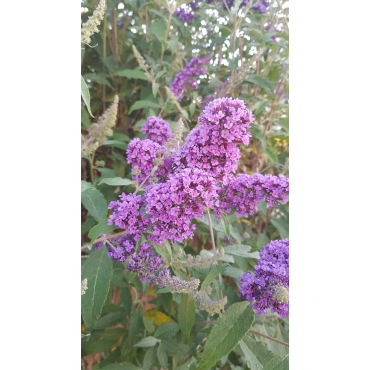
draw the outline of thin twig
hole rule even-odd
[[[209,210],[207,207],[207,213],[209,224],[211,238],[212,246],[214,254],[216,254],[216,248],[214,236],[213,232],[213,228]],[[221,274],[218,274],[218,278],[220,283],[220,296],[221,302],[223,299],[223,295],[221,287],[222,281],[222,279]],[[224,313],[224,307],[222,307],[221,310],[222,313]]]
[[[98,243],[103,242],[110,239],[117,238],[119,237],[127,234],[124,230],[123,232],[115,233],[117,234],[107,235],[97,239],[93,242],[91,244],[87,244],[82,247],[81,246],[81,251],[87,249],[93,245],[97,244]]]
[[[265,338],[278,343],[286,346],[289,346],[289,344],[287,343],[276,339],[263,334],[253,330],[249,330],[249,332],[254,334],[257,335],[261,336]]]

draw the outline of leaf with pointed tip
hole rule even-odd
[[[225,253],[248,258],[253,258],[258,259],[259,257],[259,252],[247,253],[250,251],[251,247],[247,245],[235,244],[234,245],[230,245],[224,248]]]
[[[98,223],[106,219],[108,210],[107,207],[107,203],[102,193],[95,189],[89,189],[84,191],[81,195],[81,199],[82,203],[85,207],[91,216],[95,218]]]
[[[133,346],[136,347],[140,347],[144,348],[147,347],[152,347],[160,341],[156,338],[152,336],[148,336],[139,341],[138,343]]]
[[[90,331],[94,326],[102,311],[103,306],[107,297],[110,286],[110,282],[113,274],[113,267],[112,260],[107,255],[107,249],[105,245],[97,251],[91,254],[85,263],[82,272],[82,280],[87,279],[87,289],[84,295],[81,296],[81,305],[83,321],[88,331]]]
[[[229,265],[228,263],[224,263],[222,264],[217,266],[213,268],[212,269],[208,274],[202,283],[201,286],[203,288],[211,285],[212,282],[216,279],[217,275],[223,271]]]
[[[116,178],[105,178],[100,181],[98,185],[105,184],[113,186],[125,186],[133,184],[133,181],[119,177],[114,177]]]
[[[199,370],[209,370],[223,357],[227,355],[235,348],[238,343],[247,333],[254,321],[254,312],[251,303],[245,301],[236,303],[235,303],[228,308],[222,316],[218,318],[212,328],[204,349],[198,369]]]
[[[94,117],[92,113],[91,114],[90,101],[90,95],[88,87],[83,77],[81,75],[81,95],[84,102],[85,103],[88,110],[88,111],[92,117]]]
[[[107,220],[103,220],[98,224],[93,227],[89,232],[88,236],[91,240],[91,242],[95,241],[99,236],[101,234],[106,234],[110,231],[117,229],[117,226],[113,225],[109,225],[107,224]]]
[[[183,294],[179,307],[178,314],[178,320],[179,326],[183,335],[185,342],[189,340],[191,330],[195,322],[195,301],[190,298],[189,294]]]

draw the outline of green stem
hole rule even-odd
[[[166,43],[168,36],[170,28],[172,17],[172,12],[170,12],[169,15],[169,19],[167,24],[164,40],[165,44]],[[162,71],[161,70],[163,59],[165,48],[163,44],[162,47],[162,48],[160,60],[159,67],[158,71]]]
[[[94,186],[95,183],[94,170],[94,163],[93,165],[95,153],[94,151],[89,157],[90,166],[90,170],[91,182]]]
[[[216,255],[216,248],[214,236],[212,223],[209,210],[208,207],[207,209],[206,207],[209,224],[211,239],[213,251]],[[222,280],[221,274],[218,274],[218,278],[220,283],[220,296],[221,302],[223,299],[223,295],[221,286]],[[224,313],[224,307],[222,307],[221,312]]]

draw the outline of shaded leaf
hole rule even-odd
[[[223,357],[229,354],[236,346],[241,339],[245,336],[252,325],[254,320],[254,312],[251,303],[245,301],[236,303],[230,306],[221,317],[218,318],[212,328],[204,349],[198,369],[201,370],[209,370]]]
[[[184,338],[184,341],[187,342],[190,336],[191,330],[195,322],[195,301],[189,298],[189,294],[183,294],[179,307],[178,314],[178,323]]]
[[[132,181],[128,179],[124,179],[119,177],[114,177],[116,178],[105,178],[100,181],[98,185],[105,184],[113,186],[124,186],[133,184],[133,181]]]
[[[113,225],[109,225],[107,224],[107,220],[103,220],[98,224],[93,227],[90,231],[88,235],[88,236],[91,240],[91,242],[95,241],[99,236],[101,234],[106,234],[113,230],[117,229],[117,226]]]
[[[216,279],[217,275],[223,271],[229,265],[228,263],[224,263],[222,264],[217,266],[213,268],[212,269],[208,274],[202,283],[201,286],[203,288],[211,285],[212,282]]]
[[[81,195],[81,199],[82,203],[85,207],[91,216],[93,216],[96,220],[96,221],[100,222],[106,219],[108,210],[107,207],[107,203],[102,193],[95,189],[89,189],[84,191]]]
[[[154,334],[155,337],[161,339],[166,339],[171,337],[175,335],[180,329],[178,324],[174,322],[170,323],[171,322],[167,322],[165,323],[164,323],[160,326],[157,329]]]
[[[95,324],[102,311],[110,286],[110,282],[113,274],[113,267],[112,260],[107,255],[107,249],[105,245],[97,251],[91,254],[85,263],[82,272],[82,280],[87,279],[87,289],[84,295],[81,296],[81,305],[83,321],[88,331],[90,331]]]
[[[141,101],[136,101],[131,107],[128,114],[136,110],[144,108],[160,108],[162,107],[158,104],[150,101],[140,100]]]
[[[123,70],[121,70],[114,73],[114,75],[131,79],[140,79],[145,80],[147,81],[148,79],[144,72],[140,71],[142,70],[135,69],[133,70],[127,69]]]
[[[258,259],[259,257],[259,253],[257,252],[247,253],[250,251],[251,247],[247,245],[235,244],[234,245],[230,245],[224,248],[225,253],[248,258],[253,258]]]
[[[140,347],[144,348],[147,347],[151,347],[158,343],[158,339],[152,336],[148,336],[139,341],[138,343],[133,346],[136,347]]]

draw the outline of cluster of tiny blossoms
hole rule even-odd
[[[215,211],[216,216],[220,217],[221,212],[230,213],[231,210],[236,210],[237,216],[242,216],[246,217],[253,214],[257,209],[259,201],[265,200],[268,206],[270,207],[287,202],[287,198],[289,191],[289,180],[282,175],[278,176],[268,175],[263,175],[255,173],[254,175],[239,174],[231,180],[229,184],[218,191],[219,195],[219,206]]]
[[[171,290],[177,292],[177,293],[190,292],[197,289],[200,281],[197,279],[186,281],[182,280],[177,277],[171,276],[169,269],[165,267],[163,267],[164,261],[160,256],[154,254],[151,243],[145,243],[141,244],[139,249],[135,254],[135,239],[133,235],[124,235],[124,236],[112,239],[107,241],[108,257],[122,263],[127,260],[128,264],[126,267],[128,271],[139,275],[141,281],[147,281],[151,284],[156,284],[160,287],[171,287]],[[103,245],[103,241],[96,246],[95,250],[100,249]]]
[[[165,147],[149,139],[141,140],[137,138],[131,140],[127,149],[127,162],[133,165],[132,175],[135,176],[140,185],[150,174],[154,166],[160,166],[164,164],[164,160],[169,153]],[[153,175],[158,178],[162,178],[167,176],[167,170],[163,166],[155,171]],[[145,182],[149,184],[149,181]]]
[[[164,145],[166,141],[172,137],[171,129],[170,128],[169,123],[158,117],[152,116],[147,119],[147,120],[142,127],[141,131],[146,135],[146,139],[149,139],[161,145]]]
[[[249,271],[239,278],[240,283],[240,295],[242,299],[247,300],[252,303],[254,308],[258,314],[266,314],[266,309],[271,308],[271,312],[277,312],[281,318],[289,317],[289,239],[284,239],[270,242],[261,250],[259,259],[255,269],[254,278]]]
[[[206,73],[202,65],[209,63],[209,58],[200,58],[196,56],[191,59],[191,61],[187,64],[183,70],[176,74],[175,78],[169,87],[173,94],[177,97],[178,101],[181,101],[189,86],[194,89],[198,89],[198,85],[196,81],[196,77]]]
[[[212,289],[210,286],[208,286],[203,288],[199,291],[196,291],[190,292],[190,297],[197,300],[199,304],[199,308],[206,311],[210,313],[212,317],[216,313],[220,314],[221,312],[224,308],[227,303],[227,296],[223,297],[221,300],[217,301],[212,300],[209,296],[210,293],[211,295]]]
[[[251,111],[246,108],[244,102],[238,99],[225,98],[221,98],[210,102],[199,119],[199,126],[188,135],[182,148],[176,154],[174,160],[174,164],[178,169],[196,167],[206,171],[219,181],[223,181],[225,184],[234,177],[230,174],[237,170],[237,163],[240,158],[240,152],[237,143],[249,144],[249,139],[251,135],[247,131],[254,119]]]
[[[167,183],[154,184],[146,188],[146,213],[150,215],[153,225],[152,234],[147,237],[157,244],[162,244],[166,239],[173,242],[181,242],[186,238],[191,238],[195,229],[195,225],[190,225],[192,219],[199,217],[203,219],[203,214],[205,207],[211,209],[217,206],[217,185],[214,178],[204,171],[197,169],[190,169],[188,168],[178,173],[171,174]]]
[[[122,201],[113,201],[108,205],[108,209],[113,211],[108,221],[108,225],[115,225],[127,232],[129,234],[134,234],[134,240],[137,241],[139,240],[143,232],[147,231],[150,224],[149,218],[144,217],[145,213],[143,210],[139,210],[144,206],[144,198],[139,195],[133,194],[128,194],[122,193],[119,197]]]

